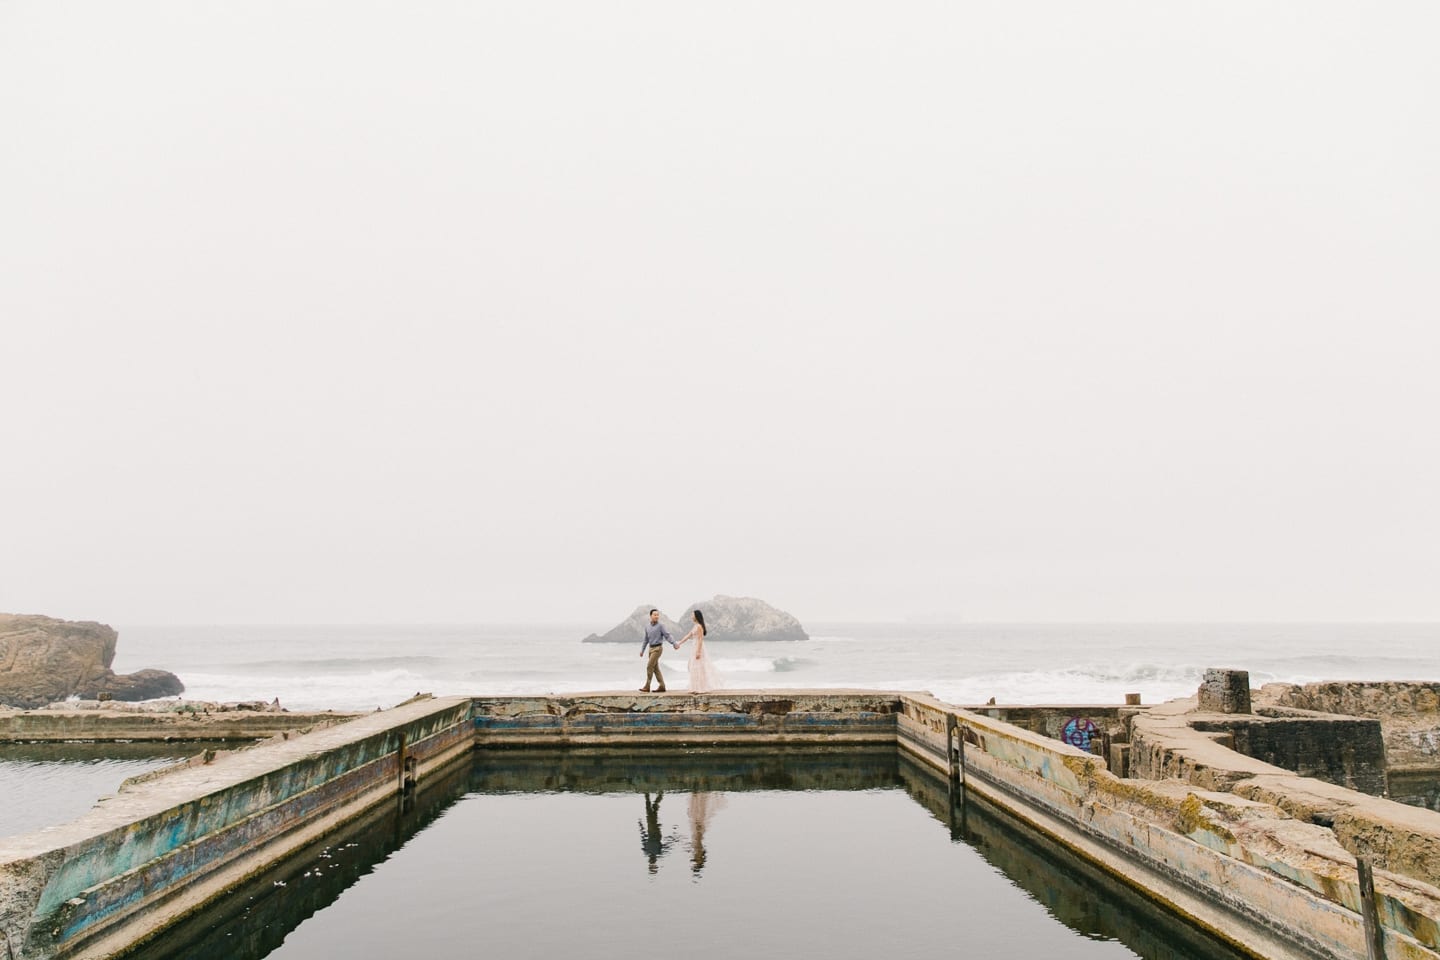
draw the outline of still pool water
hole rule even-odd
[[[902,759],[894,749],[830,754],[704,754],[637,756],[554,752],[482,754],[430,782],[407,804],[380,810],[300,854],[130,956],[147,960],[204,957],[208,960],[376,960],[403,957],[761,958],[951,956],[994,958],[1170,958],[1232,960],[1238,956],[974,797],[950,797],[944,782]]]
[[[149,742],[104,744],[68,743],[0,744],[0,837],[20,834],[67,822],[87,812],[101,798],[115,793],[125,779],[195,756],[214,744],[188,742],[178,743]],[[234,744],[220,745],[220,749],[233,749]]]

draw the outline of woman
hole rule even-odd
[[[692,613],[695,625],[676,645],[677,649],[693,638],[696,644],[689,662],[690,688],[692,692],[707,692],[718,688],[722,685],[719,676],[712,664],[712,660],[705,655],[704,640],[707,630],[702,612],[698,608]]]
[[[694,877],[699,878],[707,859],[707,852],[704,845],[705,831],[713,814],[725,805],[725,796],[719,792],[697,791],[690,795],[688,807],[691,829],[692,871]]]

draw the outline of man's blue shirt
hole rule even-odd
[[[660,645],[665,642],[669,642],[674,646],[674,641],[664,624],[659,622],[651,624],[647,623],[642,644],[642,650]]]

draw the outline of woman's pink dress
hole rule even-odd
[[[706,692],[720,689],[723,685],[718,672],[714,667],[711,652],[705,649],[703,658],[696,655],[701,652],[699,630],[698,626],[686,635],[686,640],[695,644],[688,662],[690,690],[694,692]]]

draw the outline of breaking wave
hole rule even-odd
[[[859,623],[831,630],[809,642],[785,644],[783,656],[772,643],[727,642],[710,648],[729,687],[859,688],[927,691],[956,703],[1120,703],[1126,693],[1140,693],[1145,704],[1193,694],[1209,666],[1249,669],[1253,686],[1276,681],[1440,679],[1440,625],[1354,625],[1209,627],[1017,625],[940,628]],[[572,632],[535,626],[528,634],[519,629],[396,628],[393,636],[378,626],[350,639],[338,628],[261,627],[228,629],[213,639],[178,630],[165,633],[127,630],[129,661],[116,669],[160,666],[178,673],[192,699],[279,701],[292,709],[371,710],[392,705],[415,694],[536,694],[635,690],[643,681],[643,662],[632,645],[577,643]],[[688,651],[666,651],[661,666],[685,689]]]

